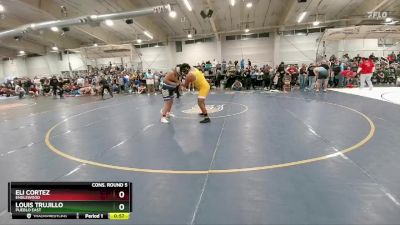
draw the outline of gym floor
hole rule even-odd
[[[176,100],[173,107],[173,116],[170,124],[160,124],[160,112],[163,103],[161,96],[133,95],[120,96],[102,101],[95,97],[75,97],[60,99],[44,98],[0,101],[0,175],[0,224],[16,224],[22,221],[12,221],[7,211],[7,181],[133,181],[133,211],[131,220],[119,222],[104,221],[100,223],[151,224],[400,224],[400,150],[398,142],[400,135],[400,105],[364,97],[331,91],[317,94],[294,91],[287,94],[258,91],[240,92],[217,92],[211,92],[206,102],[209,108],[212,122],[208,124],[200,124],[195,105],[197,96],[189,93]],[[38,221],[47,224],[71,224],[77,221]],[[100,221],[78,221],[85,224],[98,224]]]

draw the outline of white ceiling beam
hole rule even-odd
[[[138,17],[134,18],[135,22],[139,24],[142,28],[143,27],[150,32],[153,36],[153,37],[158,39],[162,41],[167,41],[168,35],[165,31],[162,30],[159,26],[155,25],[153,21],[150,18],[146,17]],[[118,0],[117,1],[113,0],[108,2],[112,2],[119,7],[120,10],[137,9],[138,7],[134,3],[134,1]],[[157,15],[161,16],[161,13]]]
[[[283,30],[289,19],[293,17],[293,16],[297,17],[298,16],[295,12],[296,6],[297,1],[293,0],[287,0],[285,5],[284,10],[281,15],[279,25],[280,25],[279,28],[281,30]]]
[[[218,40],[219,40],[218,30],[215,22],[214,17],[210,17],[212,18],[209,18],[210,23],[213,31],[217,41]],[[212,5],[211,0],[207,0],[208,7],[215,12],[215,11]]]
[[[34,7],[39,9],[49,17],[49,19],[62,19],[65,18],[61,16],[60,9],[60,5],[55,2],[56,1],[51,1],[47,0],[43,2],[39,0],[35,0],[23,1],[19,0],[22,4],[26,4],[28,8],[29,6]],[[83,25],[85,26],[77,27],[79,26],[73,27],[80,31],[85,33],[97,39],[109,44],[113,43],[117,43],[119,40],[112,32],[108,32],[104,30],[102,30],[97,27],[92,27],[88,25]],[[68,16],[69,17],[80,16],[80,15],[70,10]],[[68,48],[74,48],[73,46]],[[75,48],[78,47],[80,46],[75,46]]]

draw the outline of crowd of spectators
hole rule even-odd
[[[249,58],[246,63],[243,57],[240,61],[224,60],[220,63],[214,60],[198,63],[195,67],[203,71],[212,86],[228,88],[236,91],[254,89],[275,90],[289,92],[294,86],[306,91],[319,90],[320,85],[324,91],[328,87],[340,88],[345,87],[353,87],[360,84],[358,69],[364,60],[369,59],[373,62],[375,68],[371,77],[373,83],[400,83],[397,78],[398,67],[400,63],[400,55],[393,52],[385,58],[375,57],[373,52],[369,57],[363,57],[358,54],[351,59],[347,53],[340,58],[333,55],[322,60],[318,63],[302,64],[286,64],[282,62],[274,68],[270,65],[254,65]],[[101,84],[100,79],[106,79],[112,93],[131,93],[156,95],[162,78],[166,74],[161,71],[153,71],[149,69],[145,71],[128,69],[122,66],[110,66],[98,68],[91,68],[86,74],[57,76],[36,76],[32,79],[28,78],[15,78],[7,81],[0,85],[0,96],[18,96],[22,99],[26,94],[34,97],[51,95],[55,97],[59,95],[61,99],[65,96],[98,95],[102,95],[104,91]],[[315,69],[322,67],[327,68],[328,72],[326,79],[318,79],[319,72]]]
[[[7,97],[14,96],[18,96],[22,99],[26,94],[36,98],[40,95],[47,96],[51,95],[55,97],[59,95],[61,99],[65,96],[101,95],[103,91],[102,86],[100,81],[104,78],[110,87],[110,90],[114,93],[135,93],[140,94],[144,93],[156,95],[159,86],[160,80],[164,74],[162,71],[157,71],[153,72],[149,69],[144,72],[140,70],[133,71],[122,67],[112,67],[111,65],[107,67],[95,68],[90,69],[88,73],[79,75],[41,76],[43,77],[35,76],[33,79],[24,77],[25,78],[14,78],[6,81],[0,85],[0,95],[3,95]]]

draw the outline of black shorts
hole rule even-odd
[[[164,101],[168,101],[173,99],[174,93],[175,89],[176,91],[176,86],[172,85],[169,85],[164,83],[162,86],[162,94]]]

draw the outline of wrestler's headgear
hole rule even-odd
[[[184,64],[180,64],[176,66],[176,70],[179,75],[186,75],[188,73],[190,69],[190,65],[186,63],[182,63]]]

